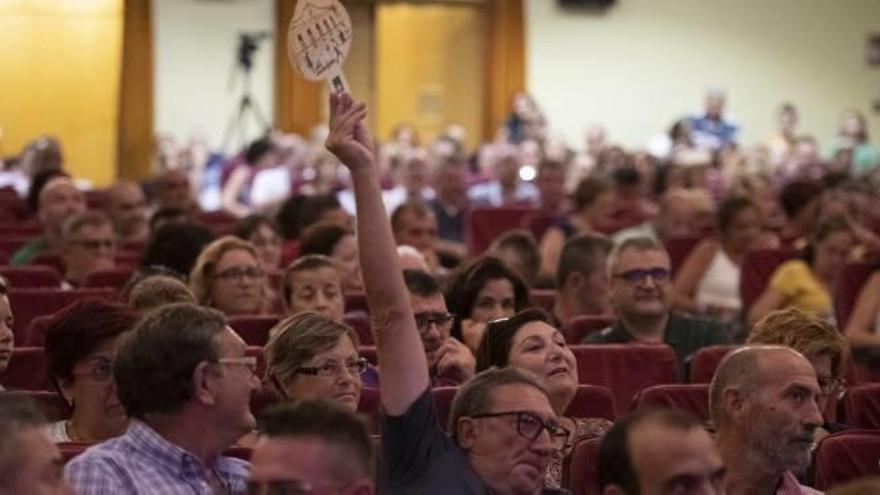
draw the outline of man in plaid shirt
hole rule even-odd
[[[255,420],[249,409],[249,397],[260,385],[255,373],[256,358],[245,356],[246,345],[226,323],[222,314],[214,310],[185,303],[168,305],[150,314],[122,339],[114,368],[118,397],[131,419],[128,431],[122,436],[94,446],[70,462],[65,469],[65,476],[78,494],[245,494],[250,465],[243,461],[221,456],[222,452],[244,434],[254,430]]]

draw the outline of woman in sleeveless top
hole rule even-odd
[[[718,239],[706,239],[700,242],[688,256],[675,278],[674,287],[674,309],[687,312],[707,314],[731,321],[739,315],[741,304],[739,293],[740,269],[747,250],[767,241],[762,239],[760,214],[758,208],[751,200],[744,197],[735,197],[724,200],[719,206],[717,220],[720,234]]]

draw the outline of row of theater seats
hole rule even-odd
[[[876,460],[880,457],[880,432],[875,429],[853,429],[828,436],[819,443],[814,460],[814,486],[821,490],[862,477],[880,474]],[[563,478],[566,487],[575,495],[594,495],[598,493],[597,486],[596,458],[600,439],[589,439],[576,444],[564,465]],[[584,385],[579,388],[578,395],[567,414],[572,417],[609,417],[607,389]],[[707,402],[707,385],[653,386],[640,394],[633,408],[661,406],[684,409],[693,412],[694,406],[670,399],[662,392],[665,387],[699,387],[701,402],[699,408],[706,409]],[[48,392],[30,392],[26,394],[40,401],[50,417],[56,420],[65,418],[67,413],[66,406],[60,398]],[[456,391],[455,387],[442,387],[433,390],[438,419],[441,425],[446,425],[452,400]],[[379,398],[377,390],[364,389],[359,410],[368,415],[372,428],[376,427]],[[260,392],[252,399],[252,410],[256,413],[278,400],[268,392]],[[66,462],[88,448],[86,444],[68,443],[59,445]],[[235,446],[225,454],[244,459],[250,459],[250,449]],[[862,424],[850,424],[857,428],[863,428]],[[374,441],[379,442],[379,437],[374,435]]]
[[[697,352],[692,362],[690,383],[677,383],[675,358],[671,348],[663,345],[648,346],[618,344],[601,346],[585,345],[571,346],[577,361],[579,381],[583,389],[573,405],[579,413],[587,410],[598,416],[612,419],[625,413],[635,404],[649,402],[687,410],[701,418],[708,419],[708,382],[721,359],[734,346],[720,346],[705,348]],[[868,428],[880,428],[880,383],[860,382],[853,380],[854,386],[850,388],[841,404],[832,403],[825,415],[833,419],[846,419],[847,424]],[[39,347],[21,347],[15,349],[6,372],[1,378],[6,389],[29,391],[52,391],[47,377],[44,350]],[[259,376],[265,375],[265,361],[262,347],[249,346],[246,354],[257,357]],[[376,365],[376,348],[371,346],[360,347],[361,355]],[[838,405],[842,411],[842,417],[838,418]]]

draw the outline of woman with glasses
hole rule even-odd
[[[472,351],[476,349],[487,323],[495,319],[508,317],[530,305],[528,289],[520,277],[496,258],[484,257],[456,271],[448,285],[446,299],[449,310],[456,317],[450,334],[465,343]]]
[[[199,256],[190,274],[189,285],[199,304],[217,309],[227,315],[252,315],[269,313],[274,296],[269,289],[266,275],[256,249],[251,243],[232,236],[225,236],[207,245]]]
[[[777,345],[789,347],[801,353],[814,368],[821,391],[819,399],[819,407],[826,419],[825,424],[814,432],[817,441],[826,435],[843,430],[844,426],[827,420],[827,413],[834,411],[845,390],[845,382],[842,377],[844,364],[850,352],[848,341],[838,332],[836,328],[823,318],[794,308],[771,312],[754,326],[746,342],[747,345]]]
[[[270,338],[265,347],[266,365],[266,381],[273,386],[277,394],[284,399],[296,401],[309,400],[322,400],[334,403],[349,411],[357,411],[362,387],[365,383],[372,387],[378,386],[376,373],[358,353],[359,338],[351,327],[314,312],[302,312],[282,320],[270,332]]]
[[[49,379],[72,411],[71,418],[50,424],[48,434],[54,442],[71,442],[94,443],[124,434],[128,424],[126,412],[117,398],[113,375],[113,367],[119,336],[133,328],[137,317],[128,307],[100,300],[82,300],[59,312],[50,323],[45,338],[45,350]]]
[[[236,222],[233,234],[241,239],[251,242],[255,247],[266,270],[273,271],[279,271],[282,265],[282,242],[277,225],[269,218],[263,215],[252,214]]]
[[[549,316],[541,309],[529,308],[505,319],[495,320],[487,325],[476,354],[476,368],[477,374],[492,367],[503,368],[511,367],[531,372],[546,390],[562,431],[566,434],[557,440],[556,449],[545,477],[545,485],[549,487],[561,487],[563,459],[579,441],[602,436],[611,427],[611,422],[603,418],[573,418],[565,415],[567,410],[577,391],[578,383],[577,364],[572,350],[567,346],[563,334],[549,324]]]

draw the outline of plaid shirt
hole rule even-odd
[[[816,490],[802,485],[798,481],[794,474],[787,470],[783,475],[780,485],[776,491],[776,495],[822,495],[822,492]]]
[[[144,423],[132,420],[127,432],[122,436],[91,447],[68,463],[65,469],[65,477],[79,495],[127,494],[198,495],[211,495],[215,493],[207,477],[205,468],[197,457],[165,439]],[[230,494],[244,494],[249,473],[249,463],[238,459],[219,456],[212,468],[217,481],[223,488],[217,493]]]

